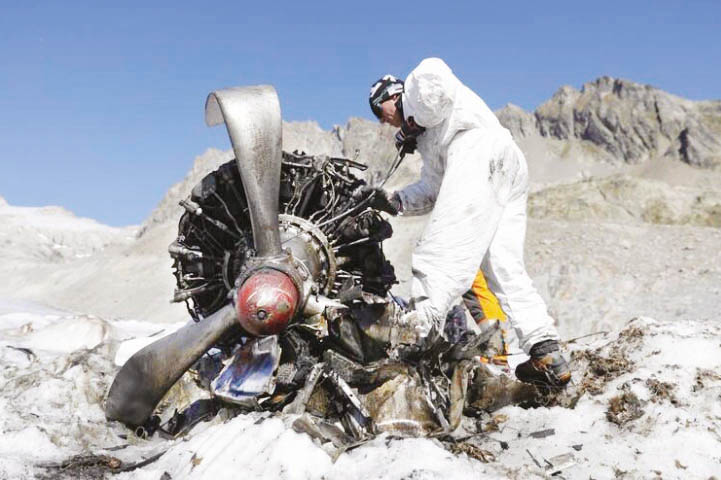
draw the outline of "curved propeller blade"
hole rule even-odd
[[[156,406],[171,387],[205,352],[211,348],[236,321],[236,315],[233,306],[229,304],[197,324],[191,323],[145,347],[130,358],[119,371],[110,389],[105,407],[106,417],[110,420],[118,420],[128,425],[137,426],[142,425],[152,414]]]
[[[225,123],[235,155],[243,184],[249,209],[256,252],[258,257],[273,257],[281,254],[281,248],[278,221],[278,206],[282,153],[282,126],[280,106],[276,91],[272,86],[263,85],[248,87],[237,87],[219,90],[210,93],[206,101],[206,123],[210,126]]]

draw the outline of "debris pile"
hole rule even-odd
[[[288,479],[301,477],[398,479],[424,475],[446,478],[519,478],[548,475],[569,464],[560,474],[566,478],[613,477],[615,468],[632,477],[675,476],[708,478],[718,471],[720,432],[718,426],[721,377],[716,371],[721,357],[718,349],[719,325],[699,322],[658,322],[645,318],[635,320],[625,329],[637,327],[643,336],[609,334],[569,344],[578,359],[584,350],[609,359],[617,349],[626,350],[629,370],[604,383],[600,394],[584,393],[572,408],[556,407],[577,395],[572,384],[547,408],[524,409],[511,404],[494,413],[474,412],[467,405],[475,400],[471,391],[479,370],[471,369],[464,415],[457,430],[451,434],[434,434],[429,438],[411,438],[382,433],[356,447],[334,416],[335,402],[323,396],[336,388],[331,378],[319,379],[302,414],[282,413],[297,397],[271,411],[269,402],[289,383],[283,375],[286,352],[281,352],[274,393],[260,396],[260,411],[212,399],[200,363],[171,390],[157,410],[164,428],[177,436],[165,439],[159,429],[152,437],[104,419],[101,405],[111,378],[118,341],[157,333],[158,324],[111,320],[108,338],[90,337],[91,329],[86,329],[83,337],[59,328],[70,320],[65,314],[10,314],[0,315],[0,355],[2,359],[0,401],[6,414],[0,420],[4,434],[0,442],[0,478],[94,478],[111,474],[119,480],[151,478],[235,478],[239,468],[250,478]],[[351,360],[351,369],[341,375],[372,418],[376,411],[367,407],[368,390],[352,386],[364,378],[378,382],[378,393],[389,394],[400,362],[403,375],[424,369],[411,359],[368,360],[368,366],[328,347],[328,361],[341,373],[340,356]],[[620,426],[606,418],[613,397],[633,393],[615,403],[620,420],[629,419],[635,405],[646,413]],[[595,377],[590,364],[583,360],[571,362],[578,389],[582,379]],[[49,350],[43,334],[52,332],[63,351]],[[675,405],[662,394],[666,385],[674,385],[672,393],[679,403]],[[325,363],[325,352],[309,352],[309,358]],[[679,442],[692,443],[695,449],[678,449]],[[90,318],[80,316],[75,321],[90,324]],[[575,464],[562,455],[573,452]],[[440,409],[450,424],[450,412]],[[299,382],[295,395],[307,384]],[[113,457],[123,462],[116,469]],[[414,384],[405,379],[408,391]],[[332,412],[321,415],[323,407]]]
[[[591,350],[577,350],[572,353],[571,358],[574,363],[578,364],[585,373],[582,378],[575,380],[580,383],[579,390],[594,395],[599,395],[605,391],[606,384],[623,374],[632,370],[635,366],[630,354],[633,350],[638,348],[643,336],[643,331],[634,324],[619,332],[618,340],[608,345],[603,345]]]
[[[213,393],[211,397],[199,399],[163,421],[156,415],[142,428],[150,435],[157,430],[168,439],[184,434],[200,421],[209,419],[222,409],[231,416],[250,411],[276,412],[292,419],[293,430],[306,433],[319,442],[333,458],[382,434],[398,437],[434,437],[450,441],[451,449],[465,449],[488,460],[494,456],[480,453],[479,447],[456,439],[496,430],[505,419],[503,415],[492,417],[488,414],[510,404],[533,406],[546,404],[555,393],[518,382],[481,362],[493,332],[479,335],[467,330],[455,344],[439,337],[429,349],[421,349],[416,345],[398,342],[398,336],[408,338],[409,332],[398,332],[385,303],[357,302],[348,309],[341,309],[326,317],[328,334],[318,334],[319,324],[299,322],[277,336],[244,339],[233,348],[215,348],[200,359],[190,373],[192,381]],[[370,318],[369,310],[378,311],[377,322],[363,321]]]

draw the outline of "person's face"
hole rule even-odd
[[[382,111],[380,121],[382,123],[387,123],[397,128],[401,128],[402,121],[400,111],[396,107],[396,101],[399,95],[395,95],[379,105]]]

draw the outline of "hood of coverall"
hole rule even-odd
[[[498,133],[498,130],[504,130],[495,115],[480,97],[460,82],[445,62],[438,58],[429,58],[422,61],[407,77],[402,99],[405,118],[414,117],[416,123],[426,128],[428,133],[419,137],[419,148],[424,155],[424,144],[434,145],[438,149],[435,153],[441,154],[455,135],[459,132],[475,128],[481,129],[491,133]]]

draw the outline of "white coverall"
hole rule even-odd
[[[486,276],[489,287],[498,298],[513,327],[525,352],[540,341],[559,338],[545,304],[526,271],[523,258],[526,227],[526,207],[528,191],[528,172],[525,158],[511,136],[481,98],[460,82],[445,63],[436,57],[422,61],[406,78],[402,100],[404,116],[413,118],[427,130],[417,138],[417,148],[423,160],[420,180],[398,191],[405,216],[432,213],[412,256],[412,298],[419,324],[437,326],[442,330],[446,314],[455,301],[469,289],[480,266]]]

